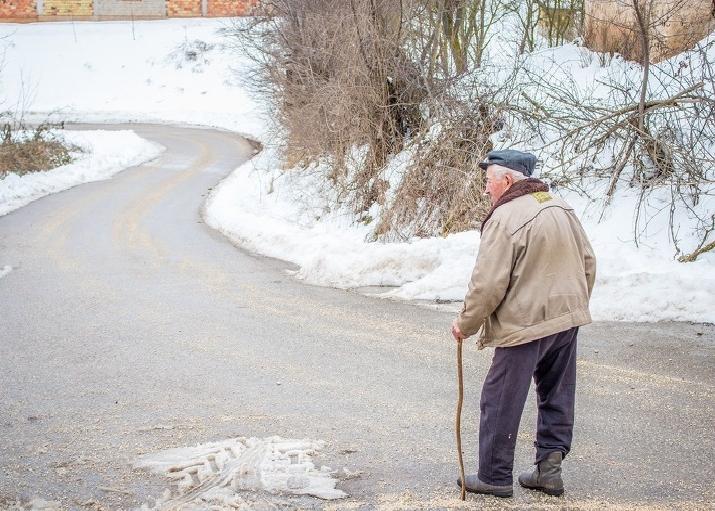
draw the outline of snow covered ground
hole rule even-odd
[[[386,244],[365,241],[371,226],[361,224],[345,209],[330,207],[330,196],[312,171],[281,171],[281,155],[269,137],[268,122],[261,116],[258,102],[241,87],[239,79],[249,65],[228,48],[223,31],[232,23],[224,19],[177,19],[147,22],[92,22],[13,25],[0,25],[0,39],[5,45],[5,64],[0,80],[6,107],[24,105],[31,116],[40,117],[58,111],[61,118],[88,121],[144,121],[197,124],[227,128],[260,139],[266,148],[257,158],[240,167],[212,192],[207,204],[207,222],[253,251],[295,262],[300,268],[296,276],[312,283],[340,287],[393,286],[385,295],[396,298],[461,300],[464,294],[479,243],[478,232],[461,233],[445,237]],[[626,192],[618,196],[601,221],[601,209],[570,193],[566,198],[579,210],[598,256],[598,278],[591,305],[594,319],[643,321],[676,320],[715,322],[715,309],[711,305],[715,292],[715,254],[705,254],[692,264],[673,261],[674,250],[662,217],[650,223],[637,248],[632,241],[632,204],[635,199]],[[590,80],[599,73],[597,59],[584,59],[582,51],[567,47],[540,53],[535,59],[563,60],[583,71],[580,80]],[[404,163],[397,156],[391,169],[398,178]],[[667,199],[655,196],[654,201]]]
[[[265,124],[258,115],[255,102],[238,84],[247,64],[226,46],[230,42],[222,33],[233,24],[229,18],[187,19],[150,21],[61,22],[21,24],[0,24],[0,53],[4,58],[0,74],[0,108],[24,112],[28,119],[44,119],[50,113],[53,119],[89,122],[127,122],[136,121],[203,125],[229,129],[261,137]]]
[[[129,130],[115,131],[104,130],[92,131],[56,131],[57,136],[62,138],[69,144],[79,147],[82,151],[73,153],[74,162],[48,171],[27,173],[21,176],[14,173],[9,174],[0,180],[0,216],[10,212],[48,194],[62,191],[82,183],[107,179],[123,169],[145,162],[159,155],[165,149],[158,144],[145,140]]]

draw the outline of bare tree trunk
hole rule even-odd
[[[650,36],[649,31],[650,25],[649,21],[651,8],[650,0],[632,0],[637,20],[642,54],[641,60],[643,67],[638,115],[638,128],[641,134],[645,134],[645,109],[650,67]]]
[[[476,54],[475,59],[475,63],[476,67],[481,67],[483,53],[485,48],[486,40],[485,42],[486,35],[485,16],[486,4],[486,0],[478,0],[479,4],[477,8],[479,9],[479,17]]]
[[[519,47],[519,54],[523,54],[527,49],[527,44],[530,52],[533,48],[533,14],[534,0],[527,0],[526,5],[526,18],[524,21],[524,29],[522,38]]]

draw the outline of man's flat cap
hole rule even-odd
[[[536,156],[530,153],[513,150],[494,150],[487,153],[486,161],[478,164],[482,169],[486,170],[489,165],[498,165],[520,172],[530,178],[536,166],[537,160]]]

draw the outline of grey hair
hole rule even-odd
[[[514,182],[518,182],[527,178],[524,174],[518,171],[496,164],[492,164],[487,168],[492,170],[496,178],[502,178],[507,174],[511,176]]]

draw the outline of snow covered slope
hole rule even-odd
[[[59,110],[62,118],[92,121],[151,121],[210,125],[231,129],[260,139],[267,148],[258,158],[240,167],[212,192],[207,207],[208,223],[251,250],[294,262],[301,267],[296,276],[317,284],[342,287],[396,286],[386,294],[399,298],[442,299],[459,300],[463,297],[480,238],[477,232],[391,244],[365,242],[371,226],[358,223],[347,210],[331,207],[330,194],[315,177],[315,172],[280,171],[281,156],[268,138],[267,124],[259,115],[257,104],[237,82],[249,65],[228,48],[222,32],[231,22],[224,19],[175,19],[146,22],[93,22],[14,25],[0,25],[0,40],[5,46],[5,65],[0,76],[0,87],[6,108],[26,102],[26,110],[41,116]],[[656,220],[638,248],[632,242],[632,199],[627,193],[618,197],[601,222],[598,208],[574,195],[565,197],[579,210],[598,256],[598,278],[591,308],[596,319],[641,321],[676,320],[715,322],[715,254],[705,254],[695,263],[676,263],[666,228]],[[537,58],[562,59],[578,67],[584,75],[597,76],[597,58],[584,63],[572,46],[543,53]],[[405,164],[400,154],[392,163],[391,171],[397,179]],[[370,211],[374,221],[379,212]]]
[[[229,42],[221,33],[233,23],[229,18],[188,19],[128,22],[63,22],[20,24],[0,24],[0,54],[5,55],[0,74],[0,101],[3,109],[18,110],[41,119],[48,113],[56,113],[55,119],[104,122],[149,121],[209,125],[260,135],[263,125],[257,117],[254,102],[237,83],[246,64],[224,45]]]

